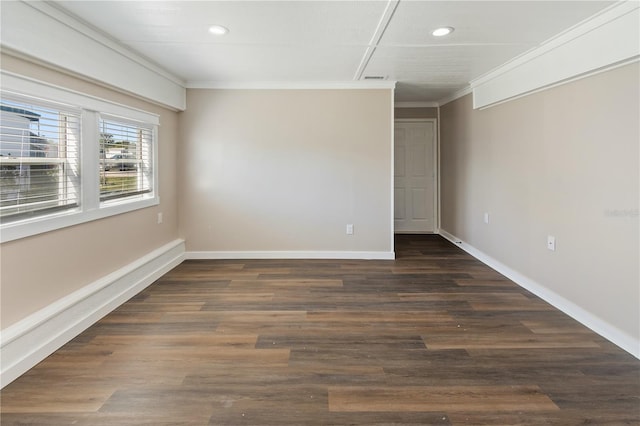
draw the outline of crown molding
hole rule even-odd
[[[396,81],[359,81],[300,81],[296,82],[280,81],[239,81],[235,82],[225,81],[188,81],[185,88],[192,89],[219,89],[260,90],[304,90],[315,89],[319,90],[336,89],[395,89]]]
[[[437,101],[438,106],[440,107],[455,100],[472,93],[472,89],[471,86],[467,86],[450,95],[441,99]]]
[[[433,107],[437,107],[439,106],[438,102],[405,102],[399,101],[401,102],[395,102],[395,108],[418,108]]]

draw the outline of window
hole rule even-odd
[[[151,192],[152,186],[151,152],[153,133],[152,129],[109,119],[100,118],[100,201],[106,201],[128,197],[137,196]]]
[[[158,116],[153,114],[5,72],[0,70],[2,87],[0,101],[0,243],[158,204],[157,173],[157,136]]]
[[[3,98],[0,104],[0,217],[3,221],[10,221],[58,210],[76,208],[79,204],[79,152],[78,148],[79,130],[79,113],[75,111],[15,97],[13,99]]]

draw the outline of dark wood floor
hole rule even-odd
[[[287,425],[472,424],[505,425],[640,424],[640,361],[628,354],[437,236],[398,236],[396,261],[186,261],[1,391],[1,425],[27,424],[56,425],[180,425]]]

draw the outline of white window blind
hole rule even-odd
[[[0,101],[0,220],[4,223],[64,209],[72,209],[80,205],[80,160],[79,151],[80,111],[43,101],[17,96],[4,96]]]
[[[124,198],[140,196],[153,191],[152,157],[153,137],[153,128],[109,118],[102,116],[99,123],[100,131],[99,139],[100,147],[100,200],[104,202]]]

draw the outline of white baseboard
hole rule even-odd
[[[185,259],[338,259],[361,260],[391,260],[395,259],[395,252],[373,251],[372,252],[366,251],[190,251],[185,253]]]
[[[0,388],[7,385],[110,312],[154,282],[158,278],[183,261],[185,249],[184,240],[175,240],[153,251],[120,269],[70,294],[3,330],[0,336],[0,357],[1,361]]]
[[[521,274],[453,235],[441,229],[439,234],[477,259],[542,299],[605,338],[640,360],[640,340],[626,333],[590,312],[563,297],[541,284]]]

